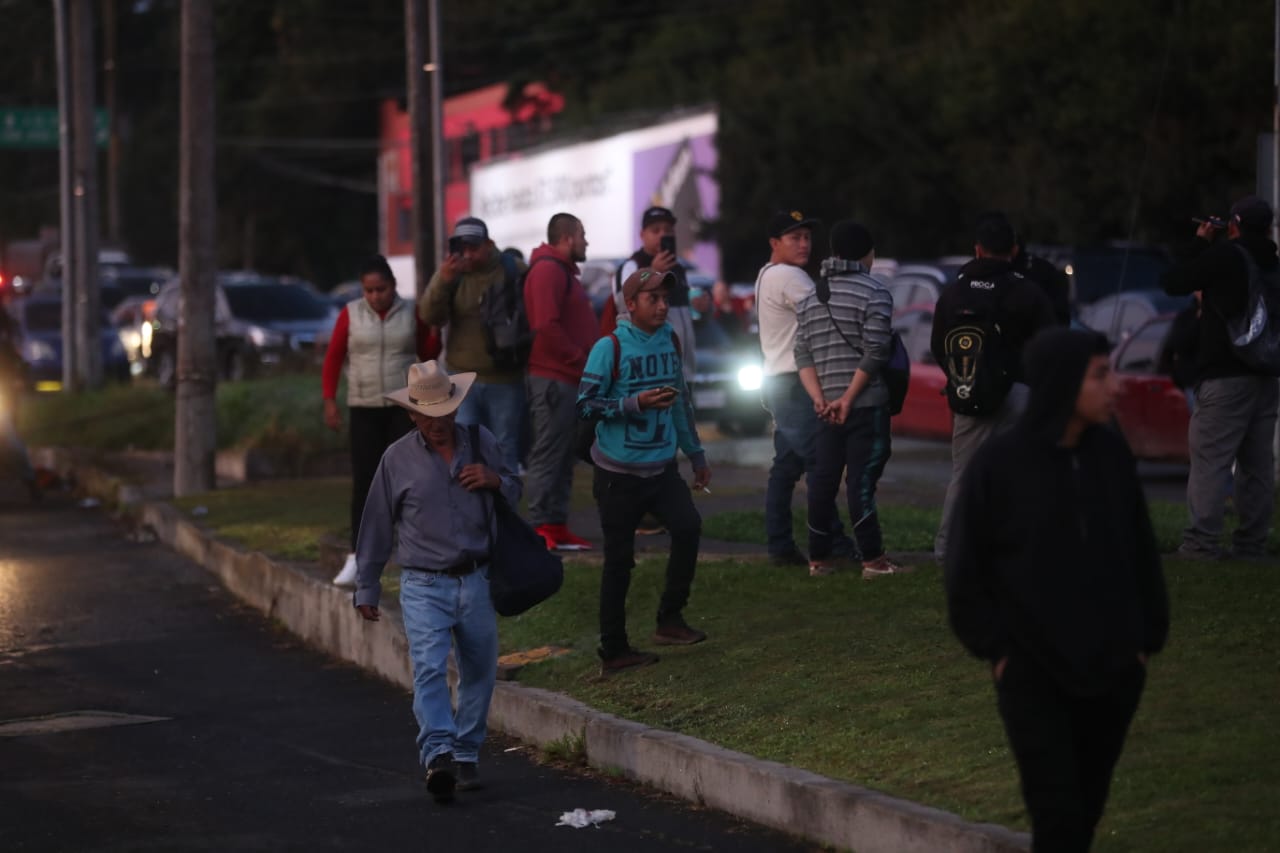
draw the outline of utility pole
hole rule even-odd
[[[118,61],[118,25],[115,0],[104,0],[104,66],[104,101],[107,112],[108,130],[107,173],[107,241],[117,247],[121,244],[121,214],[119,192],[119,174],[121,155],[120,129],[117,111]]]
[[[434,0],[405,0],[406,66],[410,136],[409,155],[411,163],[412,203],[411,221],[416,293],[421,295],[438,264],[442,240],[437,239],[438,225],[435,178],[438,170],[434,165],[436,157],[432,117],[432,76],[439,76],[439,67],[428,58],[429,30],[435,29],[429,15],[429,5],[434,10]]]
[[[179,210],[179,269],[181,288],[178,346],[174,492],[178,497],[211,490],[215,487],[216,415],[216,357],[214,327],[216,274],[214,168],[214,53],[213,0],[181,0],[180,165]]]
[[[71,88],[69,18],[66,0],[52,0],[55,34],[59,121],[60,222],[59,247],[63,293],[61,327],[63,346],[62,381],[64,390],[71,391],[77,389],[76,358],[76,304],[73,272],[75,226],[73,209],[72,162],[74,131],[71,119]]]
[[[99,388],[103,379],[98,268],[99,223],[94,98],[96,81],[93,38],[94,34],[93,0],[72,0],[70,21],[71,29],[73,126],[75,239],[73,275],[74,285],[77,389]],[[64,289],[68,279],[64,273]],[[64,292],[64,301],[70,294]]]

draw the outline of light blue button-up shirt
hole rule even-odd
[[[489,553],[490,534],[496,534],[489,490],[468,491],[457,479],[463,466],[480,461],[499,473],[502,493],[513,507],[518,503],[523,485],[515,473],[502,466],[502,456],[496,438],[485,427],[480,427],[480,455],[473,454],[466,426],[455,426],[455,453],[450,465],[429,446],[416,428],[387,448],[374,475],[361,520],[356,551],[358,571],[354,604],[377,606],[381,592],[380,578],[394,546],[399,566],[423,569],[447,569],[471,558],[483,562]]]

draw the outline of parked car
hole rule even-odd
[[[945,395],[946,377],[941,367],[937,365],[930,349],[930,341],[934,309],[932,304],[908,306],[895,312],[892,327],[901,337],[911,362],[911,375],[902,411],[892,419],[891,427],[893,434],[950,441],[952,433],[952,414]]]
[[[215,302],[215,337],[219,372],[222,379],[233,380],[276,370],[311,368],[323,359],[322,342],[327,341],[338,311],[308,284],[298,279],[236,272],[219,274]],[[146,346],[149,372],[167,387],[176,380],[178,322],[181,294],[180,279],[173,279],[164,285],[158,296]]]
[[[35,292],[15,302],[11,308],[22,338],[21,355],[27,365],[30,385],[35,391],[57,391],[62,389],[63,368],[62,297],[58,291]],[[120,338],[104,313],[101,318],[99,337],[104,378],[115,381],[127,381],[129,377],[129,365]]]
[[[1128,338],[1134,331],[1153,318],[1166,313],[1175,313],[1187,305],[1192,298],[1188,296],[1172,296],[1160,290],[1123,291],[1107,296],[1079,309],[1079,322],[1086,327],[1104,333],[1113,347]]]
[[[1108,245],[1086,247],[1030,246],[1029,251],[1050,261],[1067,273],[1071,284],[1071,304],[1076,311],[1106,296],[1127,291],[1143,291],[1160,290],[1160,277],[1172,266],[1168,254],[1158,247],[1129,243],[1115,243]]]
[[[708,318],[695,323],[696,371],[690,388],[695,415],[700,421],[714,421],[721,431],[730,435],[758,435],[764,432],[769,419],[761,400],[761,389],[763,380],[762,359],[757,339],[744,336],[735,339],[722,324]]]
[[[1115,349],[1112,358],[1113,368],[1120,383],[1116,403],[1116,419],[1135,456],[1143,459],[1184,461],[1188,459],[1188,433],[1190,406],[1186,393],[1174,383],[1168,371],[1167,348],[1175,314],[1161,314],[1142,325]]]
[[[886,285],[892,295],[895,307],[935,304],[943,288],[956,280],[959,271],[968,259],[948,257],[936,261],[903,263],[896,264],[892,275],[886,279]]]

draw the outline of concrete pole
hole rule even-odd
[[[62,304],[62,338],[63,344],[62,381],[64,390],[70,392],[78,388],[76,369],[76,303],[73,271],[75,238],[72,181],[72,158],[74,142],[74,131],[71,120],[71,89],[69,27],[67,0],[52,0],[54,20],[59,119],[60,222],[59,244],[63,295]]]
[[[443,58],[441,47],[441,20],[438,0],[429,0],[430,36],[429,62],[431,130],[433,222],[434,226],[432,247],[435,253],[443,252],[451,223],[445,222],[445,145],[443,131]],[[433,262],[433,270],[441,259],[438,253]]]
[[[433,158],[435,146],[432,134],[430,65],[428,61],[428,36],[430,27],[427,0],[405,0],[406,66],[410,135],[409,154],[411,165],[412,197],[411,221],[416,293],[420,296],[436,268],[441,247],[436,237],[437,232]]]
[[[94,0],[72,0],[71,11],[72,82],[74,138],[74,160],[75,262],[74,273],[76,308],[76,359],[78,388],[100,388],[103,379],[98,264],[99,227],[97,163],[97,150],[94,130],[96,71],[94,59]]]
[[[122,242],[119,176],[121,153],[121,146],[117,99],[118,75],[117,71],[118,53],[118,25],[115,0],[104,0],[103,22],[104,26],[104,101],[107,112],[108,130],[107,173],[107,241],[115,247],[120,247]]]
[[[216,417],[216,389],[217,367],[215,336],[216,275],[214,153],[214,39],[213,0],[181,0],[180,80],[179,270],[182,294],[179,320],[174,460],[174,492],[179,497],[215,489]]]

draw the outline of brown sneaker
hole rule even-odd
[[[686,624],[682,621],[657,626],[651,641],[658,645],[691,645],[707,640],[707,634]]]
[[[881,555],[878,559],[862,563],[862,579],[871,580],[881,577],[897,574],[908,574],[914,572],[914,567],[898,564],[885,555]]]
[[[629,647],[626,651],[608,658],[602,658],[601,669],[602,675],[609,675],[629,669],[654,664],[659,661],[659,655],[634,649]]]

